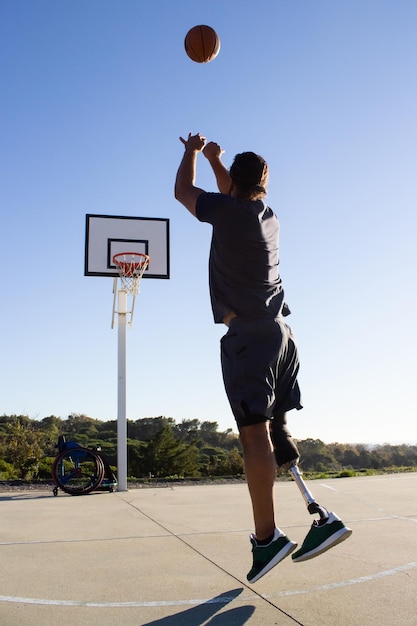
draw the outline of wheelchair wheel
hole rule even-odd
[[[55,459],[52,468],[52,476],[56,486],[61,488],[65,492],[71,495],[84,495],[98,488],[103,480],[105,471],[103,462],[97,453],[82,447],[77,447],[68,449],[62,451]]]

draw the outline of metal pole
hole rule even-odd
[[[126,318],[127,312],[126,307],[127,295],[125,291],[119,290],[118,295],[118,410],[117,433],[117,457],[118,463],[117,467],[118,491],[127,491],[127,431],[126,408]]]

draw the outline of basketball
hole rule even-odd
[[[190,59],[198,63],[206,63],[212,61],[217,55],[220,49],[220,40],[214,29],[209,26],[203,25],[199,25],[190,29],[186,35],[184,43],[186,52]]]

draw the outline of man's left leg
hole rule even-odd
[[[269,433],[269,422],[266,421],[240,428],[240,439],[243,451],[245,473],[252,504],[256,538],[261,541],[273,535],[275,527],[273,493],[276,474],[276,465],[273,446]]]
[[[298,544],[293,542],[279,529],[275,527],[274,506],[274,487],[276,475],[276,465],[274,451],[269,430],[269,422],[264,422],[245,426],[240,428],[240,438],[243,450],[245,473],[252,504],[255,528],[255,535],[250,536],[253,555],[253,565],[247,577],[249,582],[255,582],[294,550]]]

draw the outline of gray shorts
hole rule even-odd
[[[234,317],[230,323],[229,331],[221,338],[221,358],[223,378],[226,392],[233,414],[239,427],[263,422],[292,409],[302,409],[301,397],[297,379],[299,362],[296,344],[290,328],[281,318],[246,322]]]

